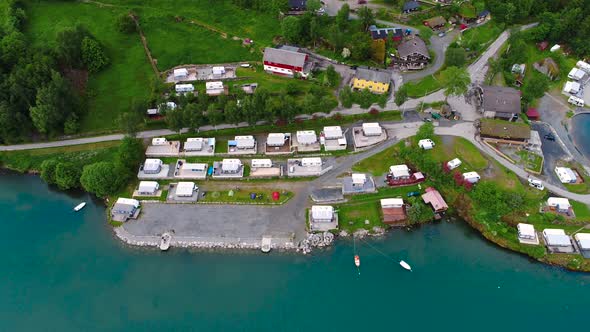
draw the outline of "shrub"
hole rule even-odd
[[[135,23],[131,16],[130,15],[132,14],[125,13],[120,15],[117,19],[116,24],[116,28],[118,32],[129,34],[133,33],[137,31],[137,28]]]

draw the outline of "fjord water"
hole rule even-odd
[[[379,251],[412,264],[414,272],[403,271],[399,265],[363,242],[356,244],[362,262],[359,276],[353,263],[353,244],[341,240],[333,248],[305,257],[297,254],[246,252],[225,253],[172,250],[168,253],[127,247],[119,243],[105,224],[105,208],[82,193],[74,197],[50,190],[35,176],[2,175],[0,179],[0,218],[3,234],[0,244],[0,331],[271,331],[321,331],[410,330],[543,331],[584,326],[590,302],[590,275],[570,272],[536,263],[490,244],[461,222],[430,225],[411,232],[397,231],[371,243]],[[90,202],[80,214],[71,211],[82,199]]]
[[[572,119],[571,124],[572,125],[571,132],[571,136],[574,142],[576,147],[586,158],[590,160],[590,114],[578,114]]]

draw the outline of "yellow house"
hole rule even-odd
[[[391,81],[391,76],[390,72],[369,69],[365,68],[358,68],[353,78],[352,83],[352,88],[355,90],[362,90],[366,88],[373,93],[378,94],[383,94],[388,92],[390,87]]]

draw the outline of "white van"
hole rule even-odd
[[[570,96],[568,100],[568,103],[572,104],[576,106],[583,107],[585,104],[584,100],[580,98],[574,96]]]
[[[539,180],[531,178],[528,179],[529,186],[540,190],[544,190],[544,186],[542,182]]]

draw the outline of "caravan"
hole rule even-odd
[[[568,99],[568,103],[569,103],[576,106],[580,107],[584,107],[585,103],[583,99],[574,96],[570,96]]]
[[[176,84],[175,89],[176,93],[186,93],[193,92],[194,90],[194,86],[191,84]]]
[[[252,159],[251,162],[251,167],[254,168],[270,168],[272,167],[272,163],[271,159]]]

